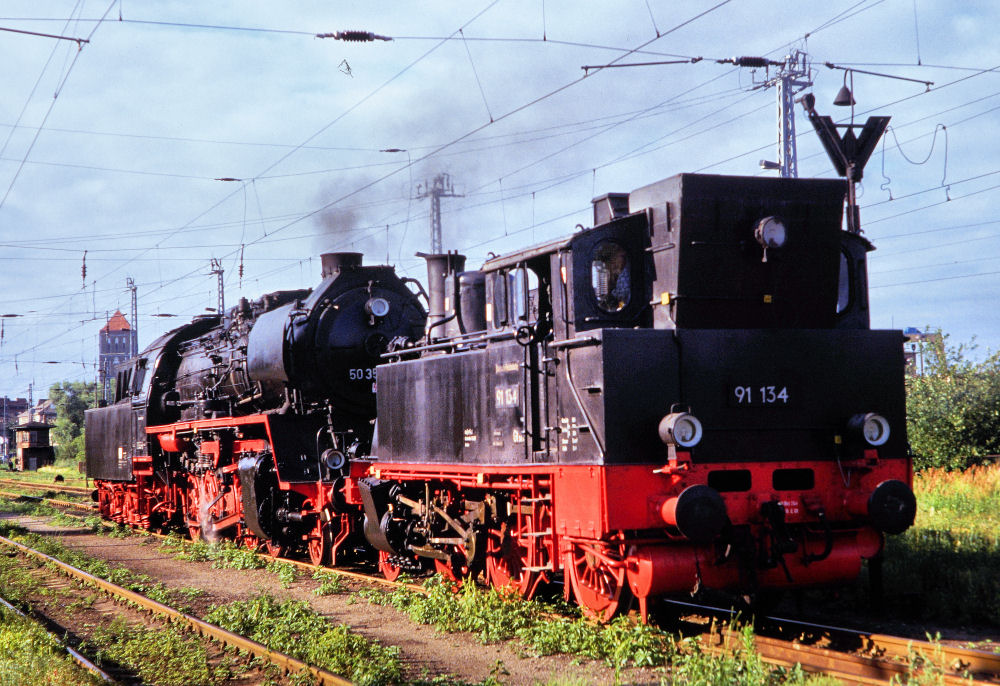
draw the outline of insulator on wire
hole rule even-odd
[[[324,33],[316,34],[316,38],[331,38],[348,42],[371,42],[376,40],[389,41],[393,40],[391,37],[379,35],[372,32],[357,30],[350,30],[346,31],[341,31],[330,33]]]
[[[741,56],[733,59],[735,65],[742,67],[761,68],[769,66],[771,61],[763,57]]]

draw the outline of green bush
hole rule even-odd
[[[940,467],[948,469],[962,469],[986,461],[987,456],[1000,454],[1000,353],[991,354],[982,362],[973,362],[966,356],[975,346],[948,347],[947,336],[942,336],[939,344],[924,344],[924,374],[907,377],[907,430],[916,468]]]
[[[59,463],[73,465],[84,459],[84,414],[86,410],[95,406],[97,386],[94,382],[71,382],[65,381],[52,385],[49,390],[49,398],[54,404],[57,414],[56,423],[51,436],[53,444],[58,445],[56,457]]]

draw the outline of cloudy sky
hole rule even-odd
[[[0,395],[43,397],[53,381],[95,379],[98,331],[116,309],[130,312],[129,278],[138,286],[140,347],[218,302],[212,258],[223,266],[227,307],[240,297],[317,284],[321,251],[353,250],[421,279],[425,270],[413,253],[429,249],[428,201],[419,198],[421,185],[441,173],[450,174],[457,197],[443,200],[444,243],[478,266],[486,256],[569,233],[590,220],[589,199],[606,191],[628,191],[679,172],[760,175],[759,160],[776,158],[775,89],[761,87],[775,72],[718,62],[742,54],[780,61],[796,49],[807,53],[818,110],[847,123],[851,110],[830,105],[846,74],[825,64],[853,68],[856,122],[874,114],[893,116],[890,131],[873,156],[859,191],[865,235],[878,246],[870,261],[874,327],[941,327],[958,343],[976,339],[982,350],[1000,348],[1000,216],[1000,158],[995,131],[1000,123],[1000,6],[989,2],[956,3],[943,0],[833,0],[819,4],[783,0],[624,0],[615,3],[560,0],[484,0],[480,2],[138,2],[134,0],[3,0],[0,28],[81,39],[83,43],[3,30],[0,112]],[[801,110],[796,111],[800,176],[831,177],[832,168]],[[348,30],[369,31],[394,40],[354,43],[316,36]],[[680,64],[583,71],[581,66],[675,60]],[[861,70],[930,82],[934,85],[862,74]]]

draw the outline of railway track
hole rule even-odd
[[[769,617],[762,622],[760,634],[756,638],[756,647],[764,661],[776,666],[789,667],[799,664],[807,671],[828,674],[849,683],[868,684],[884,684],[907,677],[909,656],[919,654],[940,662],[949,672],[942,677],[945,684],[969,684],[969,674],[979,684],[1000,684],[1000,655],[978,650],[839,627],[816,624],[793,619]],[[424,592],[423,586],[415,584],[388,580],[377,574],[314,565],[309,562],[287,557],[273,557],[278,560],[312,572],[319,569],[346,579],[396,588],[404,587],[419,592]],[[738,645],[739,637],[727,629],[702,634],[702,643],[710,649],[722,649],[726,646]],[[731,617],[731,611],[689,603],[670,601],[674,605],[693,613]],[[155,538],[166,539],[165,534],[149,533]],[[68,502],[43,499],[63,506]]]
[[[910,655],[919,655],[938,664],[945,671],[941,681],[948,686],[962,684],[1000,684],[1000,654],[956,646],[786,618],[766,617],[757,622],[756,647],[765,661],[781,666],[791,666],[799,662],[806,671],[826,673],[848,683],[883,684],[893,679],[905,682]],[[725,619],[724,625],[735,616],[731,610],[677,601],[668,601],[671,605],[690,612]],[[739,638],[728,628],[704,636],[717,645],[733,645]]]
[[[287,672],[295,673],[307,669],[316,681],[327,686],[349,686],[352,682],[330,672],[307,664],[295,658],[270,649],[261,644],[179,611],[136,592],[121,587],[13,540],[0,536],[0,544],[13,549],[26,556],[33,558],[53,567],[66,576],[85,585],[95,587],[111,597],[137,606],[167,621],[180,622],[205,639],[213,639],[274,663]]]
[[[94,489],[90,488],[54,483],[52,484],[44,484],[13,479],[0,479],[0,486],[4,486],[37,490],[57,492],[65,493],[89,498]]]
[[[79,512],[83,511],[92,513],[96,512],[96,505],[92,503],[82,503],[39,496],[27,495],[26,494],[0,490],[0,496],[17,499],[26,499],[38,502],[43,502],[52,506],[71,509]]]

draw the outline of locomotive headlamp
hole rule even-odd
[[[886,443],[890,435],[890,426],[887,419],[876,413],[855,414],[848,422],[848,428],[854,435],[862,439],[870,446],[877,447]]]
[[[774,249],[783,247],[786,243],[787,233],[784,223],[776,217],[770,216],[764,218],[759,221],[755,229],[754,234],[755,238],[762,247],[766,249]]]
[[[325,465],[332,471],[337,471],[341,469],[346,462],[346,456],[341,452],[332,448],[328,448],[322,452],[321,458]]]
[[[685,412],[675,412],[664,416],[659,425],[659,436],[666,445],[674,445],[684,448],[689,448],[694,446],[702,439],[703,429],[701,422],[692,414]]]
[[[371,297],[365,304],[365,310],[369,315],[380,318],[386,316],[390,309],[390,304],[385,298],[377,297]]]

